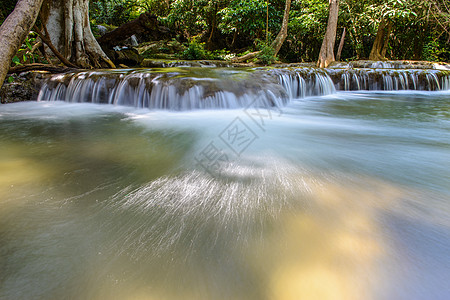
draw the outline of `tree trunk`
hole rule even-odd
[[[50,39],[42,33],[40,31],[37,27],[38,26],[34,26],[33,29],[38,35],[42,41],[43,42],[47,45],[57,58],[65,65],[69,67],[75,68],[79,68],[77,66],[73,64],[69,61],[60,53],[57,50],[52,44]],[[46,34],[48,35],[48,31]],[[47,59],[46,57],[47,61],[50,61]]]
[[[391,21],[387,21],[387,22],[383,19],[380,24],[378,28],[376,37],[370,54],[369,57],[370,60],[387,60],[385,56],[386,54],[389,38],[390,34],[392,30],[392,23]]]
[[[329,6],[329,15],[327,28],[323,42],[321,48],[319,55],[319,60],[318,58],[317,66],[321,68],[328,67],[330,63],[335,61],[334,50],[336,36],[337,26],[339,7],[339,0],[329,0],[330,5]]]
[[[413,44],[414,45],[413,52],[413,59],[416,60],[421,60],[422,58],[422,54],[424,46],[425,37],[428,31],[427,29],[427,25],[422,26],[418,27],[421,29],[417,31],[419,32],[417,36],[415,36]]]
[[[212,19],[210,23],[210,32],[209,37],[206,43],[207,47],[208,50],[212,50],[214,48],[213,45],[214,36],[216,35],[217,21],[218,5],[219,4],[215,3],[214,10],[212,15]]]
[[[287,36],[289,18],[289,14],[290,10],[291,0],[286,0],[284,13],[282,25],[280,30],[277,36],[273,42],[272,42],[271,46],[274,50],[274,56],[276,56],[281,48],[281,47]]]
[[[98,68],[107,66],[112,67],[116,67],[103,51],[92,34],[89,22],[89,0],[45,0],[42,6],[41,13],[41,20],[43,25],[49,33],[49,37],[52,43],[55,47],[66,59],[79,66],[85,68],[89,68],[94,67]]]
[[[11,61],[28,34],[35,22],[42,4],[43,0],[19,0],[16,5],[14,10],[4,21],[0,28],[0,88],[6,77],[6,75],[10,67]]]
[[[338,51],[336,56],[336,60],[339,61],[340,61],[341,57],[341,54],[343,49],[346,33],[346,28],[344,27],[340,42],[338,49]]]

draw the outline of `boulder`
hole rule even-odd
[[[143,57],[139,53],[137,50],[131,47],[123,46],[115,46],[114,48],[110,49],[103,48],[108,57],[117,65],[125,65],[128,67],[139,67],[143,61]]]

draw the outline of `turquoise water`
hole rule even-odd
[[[293,100],[287,106],[270,110],[252,107],[245,109],[171,112],[104,105],[55,102],[28,102],[0,106],[0,299],[379,299],[449,299],[450,268],[450,94],[446,92],[339,92],[331,95]]]

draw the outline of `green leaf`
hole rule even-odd
[[[7,83],[12,83],[14,81],[14,77],[10,76],[9,76],[7,80],[9,82]]]
[[[28,38],[25,42],[27,47],[31,50],[32,50],[32,47],[29,41],[28,42]]]
[[[15,55],[12,59],[12,62],[16,64],[17,65],[21,65],[20,59],[16,56]]]
[[[23,61],[26,62],[27,60],[27,59],[26,55],[23,55]]]

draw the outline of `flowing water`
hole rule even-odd
[[[428,72],[417,76],[393,75],[386,80],[389,70],[380,71],[379,91],[375,91],[374,77],[351,71],[277,70],[189,70],[154,71],[130,70],[108,77],[111,72],[99,71],[55,77],[41,91],[40,100],[55,100],[2,105],[0,112],[0,299],[240,299],[244,300],[351,299],[450,299],[450,93],[449,76]]]

